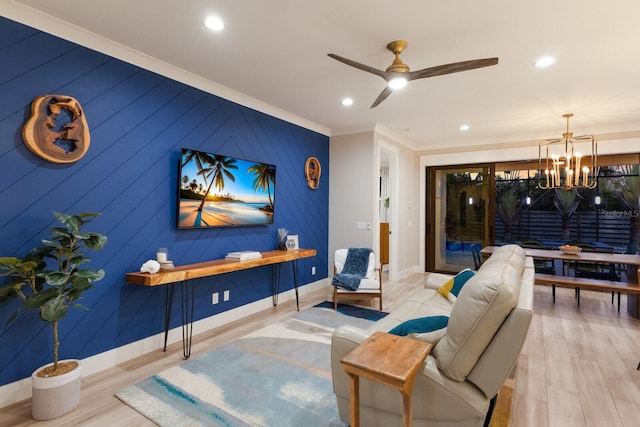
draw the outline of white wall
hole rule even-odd
[[[378,173],[374,160],[373,131],[354,134],[331,137],[329,149],[330,166],[329,183],[329,274],[332,275],[333,261],[333,254],[336,249],[352,247],[370,247],[377,251],[374,238],[374,231],[377,227],[378,219],[376,206],[375,212],[373,208],[377,203],[377,179]],[[364,222],[371,225],[371,229],[365,230],[356,229],[356,222]]]
[[[383,135],[374,131],[330,137],[330,157],[329,258],[329,264],[332,269],[332,253],[339,248],[358,246],[371,247],[379,253],[378,202],[378,191],[380,152],[381,147],[393,153],[397,159],[397,165],[394,197],[390,200],[396,225],[392,230],[391,240],[395,240],[396,255],[392,260],[396,262],[399,276],[403,277],[412,272],[417,271],[420,263],[418,250],[420,239],[418,232],[419,222],[418,195],[419,181],[419,159],[415,152],[395,140],[387,134]],[[357,230],[355,224],[360,221],[371,224],[371,230]]]
[[[418,190],[419,186],[419,159],[414,151],[397,142],[388,134],[382,135],[376,132],[375,140],[378,153],[381,148],[394,154],[397,160],[396,170],[391,172],[395,175],[393,185],[393,200],[390,199],[392,216],[390,225],[392,233],[390,237],[392,253],[390,268],[397,271],[397,276],[389,275],[392,279],[405,277],[411,273],[417,271],[420,263],[418,250],[420,238],[418,233],[419,225],[419,210],[418,206],[419,198]]]

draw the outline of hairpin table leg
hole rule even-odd
[[[279,285],[280,277],[280,264],[272,264],[272,296],[273,306],[276,306],[278,303]]]
[[[297,311],[299,311],[299,306],[298,285],[298,275],[297,258],[292,261],[293,274],[294,280],[294,286],[296,298],[296,303]]]
[[[181,282],[182,306],[182,324],[183,346],[183,354],[186,360],[190,357],[193,331],[194,297],[195,280]]]
[[[165,331],[164,342],[164,351],[166,351],[167,346],[168,334],[170,323],[173,300],[175,289],[175,283],[170,283],[172,284],[167,285],[166,289],[165,302],[165,326],[164,333]]]

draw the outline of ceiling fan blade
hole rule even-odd
[[[495,65],[498,63],[498,57],[493,58],[489,58],[465,61],[453,63],[437,66],[415,71],[409,73],[408,80],[412,80],[449,74]]]
[[[383,71],[364,64],[359,63],[355,61],[330,53],[328,56],[338,61],[348,65],[367,72],[377,75],[385,79],[387,78],[387,73]]]
[[[370,109],[375,107],[377,106],[389,96],[393,91],[394,90],[388,87],[390,86],[386,86],[385,88],[380,94],[371,106]]]

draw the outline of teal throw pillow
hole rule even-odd
[[[438,292],[445,297],[452,303],[454,303],[460,292],[469,279],[474,276],[475,272],[470,269],[465,269],[460,272],[455,276],[449,280],[443,285],[438,289]]]
[[[434,345],[446,334],[446,329],[448,324],[449,318],[448,316],[432,316],[428,317],[418,318],[408,320],[398,325],[388,332],[391,334],[402,336],[407,336],[431,343]]]

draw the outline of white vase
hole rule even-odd
[[[81,361],[72,359],[58,362],[77,362],[78,366],[74,370],[59,376],[43,378],[36,375],[43,368],[52,364],[46,365],[37,369],[32,375],[32,417],[37,420],[47,420],[59,417],[70,412],[78,406],[80,402],[81,382]]]

